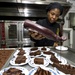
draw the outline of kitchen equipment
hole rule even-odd
[[[33,45],[33,43],[30,39],[28,35],[28,31],[24,28],[23,27],[23,21],[5,21],[5,32],[6,36],[5,34],[6,42],[6,47],[11,47],[9,48],[15,47],[13,48],[20,47],[28,47],[29,45],[29,47]]]

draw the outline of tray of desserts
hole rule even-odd
[[[48,66],[49,64],[49,60],[43,57],[34,57],[36,58],[31,58],[29,63],[28,63],[31,67],[44,66]]]
[[[53,69],[45,67],[37,67],[33,68],[32,70],[30,70],[28,75],[58,75],[57,72],[56,73]]]
[[[5,68],[0,71],[0,75],[28,75],[29,72],[26,68],[22,67],[11,66],[6,68]]]
[[[18,55],[20,56],[16,56],[10,60],[10,64],[13,65],[23,65],[27,64],[30,60],[29,61],[30,57],[27,55]]]

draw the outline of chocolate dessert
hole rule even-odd
[[[34,58],[34,63],[37,64],[44,64],[44,59],[42,58]]]
[[[38,51],[32,52],[30,52],[30,56],[34,56],[42,54],[41,53],[41,51],[39,49]]]
[[[15,61],[16,64],[25,63],[26,59],[27,59],[26,56],[18,56]]]
[[[57,59],[59,58],[57,58],[53,55],[52,54],[50,60],[53,62],[57,63],[61,63],[62,62]]]
[[[52,75],[51,72],[50,72],[39,67],[35,73],[33,74],[36,75]]]
[[[33,51],[38,50],[38,47],[34,47],[29,50]]]
[[[41,48],[42,51],[46,51],[46,48],[44,47]]]
[[[54,53],[50,51],[46,51],[42,53],[49,55],[54,55]]]
[[[14,68],[9,68],[7,71],[3,72],[3,75],[26,75],[24,74],[23,74],[21,70]]]
[[[20,50],[18,54],[16,55],[24,55],[25,53],[25,51],[24,50]]]
[[[51,66],[55,67],[59,70],[66,74],[68,74],[75,75],[75,67],[72,66],[67,64],[67,65],[57,63],[53,63],[53,65]]]

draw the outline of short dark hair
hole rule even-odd
[[[53,9],[58,8],[60,11],[60,15],[62,15],[63,11],[63,7],[60,3],[56,2],[52,2],[54,3],[50,3],[46,8],[46,12],[47,12]]]

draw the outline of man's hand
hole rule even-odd
[[[58,46],[58,42],[55,42],[53,46],[54,47]]]

